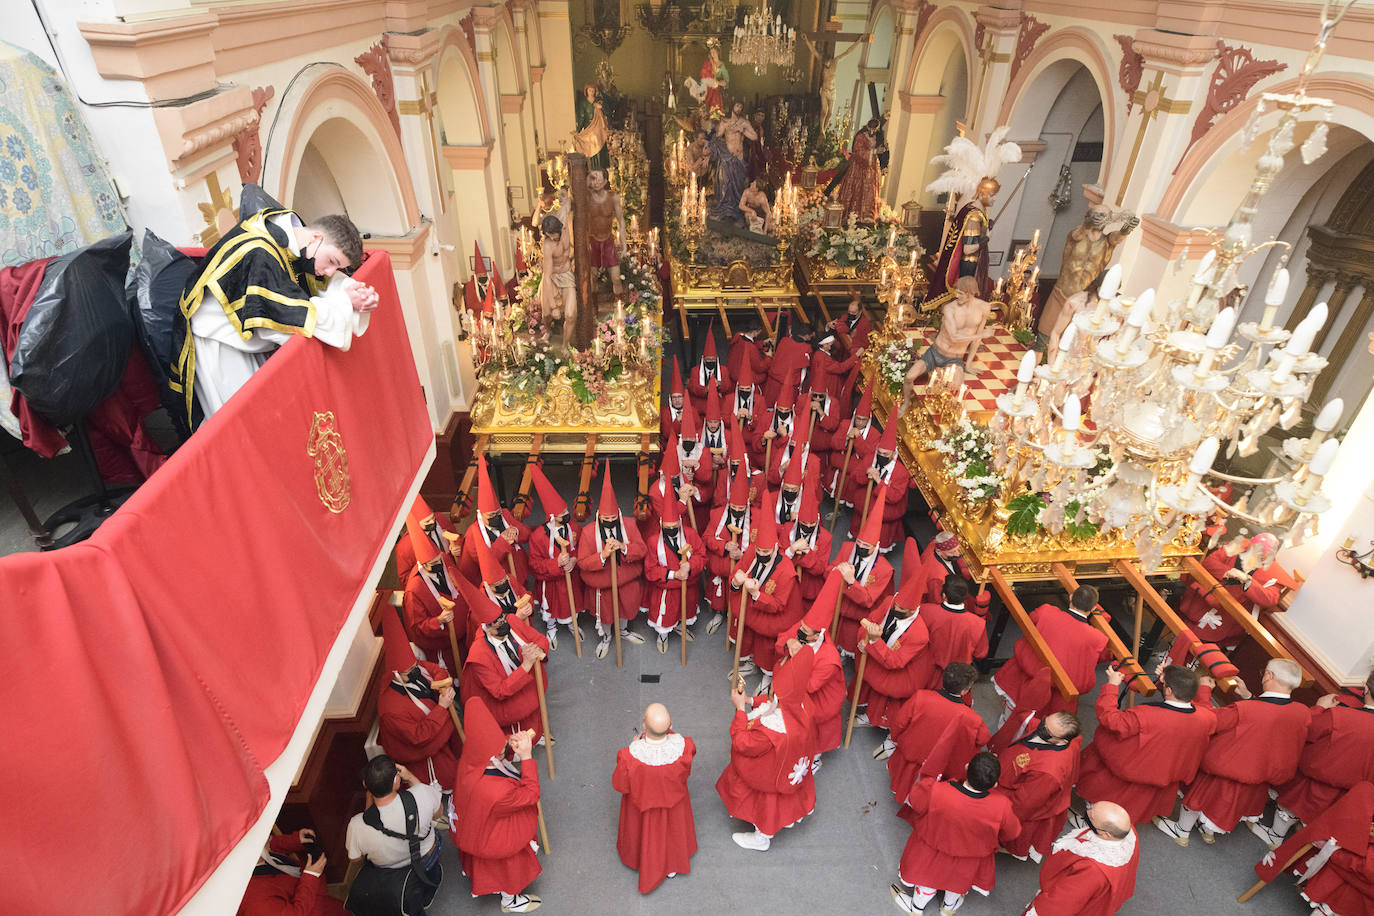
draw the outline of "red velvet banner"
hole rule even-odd
[[[307,339],[292,339],[88,541],[50,554],[22,554],[0,559],[0,671],[0,718],[11,754],[0,803],[8,829],[0,833],[0,913],[171,913],[183,905],[263,811],[269,795],[262,769],[280,754],[295,729],[327,655],[387,541],[433,438],[387,255],[373,251],[357,277],[377,287],[382,300],[368,331],[346,353]]]

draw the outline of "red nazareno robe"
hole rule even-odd
[[[1139,858],[1138,844],[1134,833],[1120,844],[1107,845],[1088,828],[1068,835],[1056,842],[1054,851],[1041,867],[1039,891],[1031,904],[1037,916],[1114,916],[1133,894]]]
[[[500,893],[514,894],[523,891],[542,871],[532,845],[537,831],[537,806],[541,795],[536,762],[531,758],[521,762],[519,779],[493,768],[472,773],[456,791],[455,807],[459,813],[453,832],[464,872],[471,881],[471,894],[478,895]]]
[[[471,645],[462,675],[461,692],[464,703],[475,696],[482,700],[504,732],[533,729],[536,743],[542,735],[541,720],[538,711],[538,698],[532,672],[517,664],[509,673],[485,633],[479,632]],[[511,625],[511,635],[519,642],[536,644],[547,654],[550,650],[546,636],[537,632],[524,621],[512,615],[507,617]],[[540,666],[546,690],[548,683],[547,668]]]
[[[586,600],[592,613],[597,614],[604,628],[612,625],[614,613],[612,581],[612,562],[610,558],[603,560],[600,553],[604,543],[601,538],[599,518],[595,517],[580,530],[578,548],[578,567],[581,571]],[[621,518],[621,525],[625,547],[615,558],[616,583],[618,588],[619,614],[621,622],[631,622],[638,614],[643,598],[643,568],[645,553],[644,541],[636,525]]]
[[[920,686],[932,688],[941,687],[943,670],[953,662],[971,663],[976,659],[984,658],[988,653],[987,620],[973,610],[970,600],[958,607],[951,607],[942,603],[921,604],[919,611],[921,618],[925,620],[930,639],[927,651],[931,661],[930,682]]]
[[[561,623],[570,623],[574,610],[580,610],[584,603],[580,570],[575,565],[566,578],[564,571],[557,563],[561,547],[550,535],[550,525],[546,523],[532,532],[529,545],[529,565],[534,578],[533,599],[549,616]],[[569,605],[567,582],[571,580],[573,597],[576,607]],[[575,542],[569,552],[575,561],[577,554]],[[572,527],[568,525],[566,535],[573,535]],[[559,537],[567,538],[560,532]]]
[[[460,574],[474,585],[481,585],[482,579],[477,552],[477,541],[481,540],[489,547],[493,557],[504,571],[510,573],[510,563],[507,559],[507,555],[512,555],[515,569],[514,583],[523,586],[528,577],[528,564],[522,545],[528,542],[531,533],[529,529],[517,522],[510,510],[501,510],[506,526],[516,529],[516,541],[513,545],[500,535],[492,537],[479,518],[470,524],[462,539],[462,548],[458,565]]]
[[[1016,837],[1021,830],[1009,800],[1003,795],[972,790],[960,783],[923,779],[912,790],[907,799],[913,830],[904,847],[899,864],[899,875],[905,884],[961,893],[976,890],[985,895],[995,887],[995,856],[998,848]]]
[[[1157,816],[1168,816],[1174,808],[1180,785],[1194,778],[1217,722],[1212,709],[1193,706],[1184,708],[1152,703],[1123,710],[1118,708],[1118,688],[1111,684],[1103,684],[1097,702],[1098,727],[1083,757],[1077,791],[1087,802],[1113,801],[1126,809],[1135,825]]]
[[[612,787],[622,794],[617,844],[622,863],[639,872],[638,887],[641,893],[649,893],[669,875],[690,873],[690,858],[698,849],[688,783],[696,748],[692,739],[671,733],[664,745],[655,746],[638,739],[630,746],[619,750],[612,778]]]
[[[780,633],[794,632],[803,615],[800,591],[792,561],[777,553],[766,579],[761,583],[758,598],[732,586],[735,572],[751,573],[756,557],[752,549],[743,554],[731,573],[727,599],[733,612],[732,626],[738,626],[736,616],[742,600],[745,614],[741,655],[752,656],[760,670],[772,673],[777,662],[776,641]]]
[[[989,740],[988,728],[980,716],[959,697],[952,697],[942,691],[922,689],[913,694],[889,720],[892,738],[897,747],[888,761],[890,787],[896,799],[904,799],[911,789],[926,760],[944,736],[959,733],[950,727],[956,723],[965,723],[963,732],[970,737],[966,746],[949,755],[944,775],[950,778],[963,779],[969,759]]]
[[[847,694],[842,661],[832,641],[823,633],[818,641],[808,645],[814,655],[814,661],[808,678],[807,691],[807,708],[812,716],[816,756],[839,747],[842,743],[843,713]],[[789,638],[795,638],[795,632],[782,632],[775,643],[775,650],[781,660],[778,664],[778,672],[782,671],[788,663],[786,643]]]
[[[685,587],[688,624],[695,622],[700,596],[700,577],[706,565],[707,553],[701,536],[687,525],[681,525],[678,544],[684,544],[691,550],[687,562],[689,576],[686,582],[671,576],[680,567],[680,562],[664,542],[661,528],[648,542],[645,560],[645,576],[647,584],[647,618],[650,626],[660,633],[670,632],[679,625],[683,603],[682,596]]]
[[[1201,812],[1216,830],[1229,831],[1234,829],[1242,818],[1262,814],[1268,799],[1269,787],[1283,784],[1294,776],[1305,743],[1310,717],[1310,708],[1289,698],[1262,697],[1241,701],[1215,710],[1217,726],[1202,761],[1198,775],[1187,788],[1183,802],[1186,807]]]
[[[917,613],[903,632],[895,638],[890,646],[879,637],[870,640],[863,650],[869,656],[858,700],[860,705],[867,705],[867,716],[874,726],[889,727],[890,717],[895,716],[904,702],[929,681],[931,664],[927,652],[929,637],[925,622]],[[890,607],[890,601],[885,601],[883,605],[873,610],[866,618],[882,627]]]
[[[1096,667],[1109,653],[1107,636],[1083,618],[1045,603],[1031,613],[1031,619],[1080,695],[1089,692],[1096,685]],[[1015,643],[1012,656],[995,675],[994,682],[1016,705],[1021,706],[1021,697],[1035,673],[1043,666],[1026,639],[1022,638]],[[1069,704],[1059,692],[1054,691],[1048,709],[1041,711],[1042,717],[1057,711],[1075,712],[1076,704]]]
[[[1073,787],[1078,778],[1081,738],[1076,736],[1065,745],[1045,744],[1026,738],[1013,743],[999,754],[1002,769],[998,790],[1011,800],[1014,812],[1022,824],[1022,833],[1006,847],[1014,855],[1025,857],[1033,850],[1039,857],[1047,854],[1064,827]]]
[[[236,916],[349,916],[343,903],[327,894],[323,877],[303,872],[298,876],[275,871],[271,874],[255,875],[249,880]],[[298,833],[270,837],[269,847],[273,853],[290,854],[302,852],[303,848]]]
[[[1307,736],[1307,743],[1301,754],[1296,776],[1279,788],[1278,803],[1304,821],[1309,821],[1335,803],[1343,791],[1363,780],[1374,782],[1374,708],[1336,706],[1329,709],[1314,708]]]
[[[379,743],[386,754],[411,771],[420,781],[431,782],[436,778],[445,791],[451,791],[461,748],[450,712],[435,700],[415,698],[399,692],[388,683],[382,687],[378,699]],[[436,664],[421,661],[420,665],[431,682],[452,676]]]
[[[892,595],[893,571],[888,561],[878,555],[873,561],[867,575],[851,584],[843,585],[840,619],[835,639],[837,648],[851,654],[856,650],[859,628],[859,621],[877,609],[885,612]],[[852,562],[856,545],[852,542],[840,549],[831,566],[843,562]]]
[[[759,720],[749,721],[745,712],[737,711],[730,728],[731,746],[730,762],[716,782],[716,788],[730,816],[752,823],[760,832],[770,836],[796,823],[815,809],[815,789],[811,766],[814,743],[811,720],[806,713],[780,710],[787,732],[781,733],[766,726]]]

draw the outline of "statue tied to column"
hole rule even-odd
[[[1038,324],[1040,330],[1051,333],[1053,340],[1056,326],[1059,334],[1067,324],[1063,314],[1069,300],[1086,289],[1106,268],[1117,245],[1139,225],[1139,218],[1131,211],[1115,211],[1103,204],[1090,206],[1081,225],[1070,231],[1064,247],[1060,272],[1053,290],[1047,300]],[[1109,233],[1106,227],[1114,221],[1119,225]]]
[[[1020,161],[1022,153],[1017,143],[1003,141],[1009,129],[1005,126],[995,129],[983,147],[963,136],[954,138],[933,161],[948,168],[926,188],[929,192],[950,194],[952,199],[964,201],[946,226],[945,237],[922,308],[923,313],[933,311],[954,298],[956,281],[961,277],[972,277],[977,282],[979,299],[988,299],[992,291],[989,276],[987,239],[992,227],[991,209],[1001,183],[994,177],[1003,164]]]
[[[543,218],[541,225],[542,262],[542,276],[540,290],[541,304],[545,318],[550,321],[562,319],[565,339],[570,337],[576,322],[577,301],[573,254],[570,233],[565,231],[564,223],[556,216],[548,215]]]

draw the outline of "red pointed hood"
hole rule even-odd
[[[698,422],[695,409],[690,402],[684,401],[680,438],[684,442],[689,441],[695,443],[699,438]]]
[[[620,509],[616,499],[609,471],[609,459],[603,462],[603,479],[602,490],[597,515],[605,517],[620,517]]]
[[[478,243],[474,240],[474,275],[479,276],[487,276],[485,262],[480,250]]]
[[[897,444],[897,435],[899,423],[899,418],[890,415],[888,425],[884,428],[882,436],[877,447],[877,450],[889,452],[895,455]]]
[[[421,522],[412,515],[407,520],[406,524],[408,536],[418,565],[423,565],[429,563],[439,556],[438,550],[432,540],[426,535],[421,526]]]
[[[670,395],[683,396],[684,392],[683,386],[679,369],[678,358],[674,355],[670,386]]]
[[[809,382],[809,390],[814,395],[823,395],[828,394],[829,382],[829,372],[823,363],[817,363],[812,370]]]
[[[676,495],[672,490],[672,479],[681,477],[681,469],[679,457],[679,438],[673,434],[664,449],[660,463],[660,472],[668,484],[668,491],[665,496],[665,502],[669,499],[676,500]]]
[[[714,320],[709,323],[703,351],[703,362],[708,359],[717,359],[717,366],[719,365],[716,344],[714,334]]]
[[[861,530],[858,540],[875,548],[879,546],[883,516],[883,509],[886,504],[888,485],[883,484],[875,490],[867,519]]]
[[[795,714],[801,711],[808,697],[807,689],[815,657],[814,652],[799,652],[780,667],[772,686],[773,691],[783,709]]]
[[[495,556],[491,549],[479,536],[475,540],[481,576],[484,584],[494,586],[507,577],[507,573]]]
[[[493,284],[496,289],[496,295],[500,300],[508,302],[510,299],[509,292],[503,281],[499,272],[493,274]]]
[[[706,405],[706,418],[707,422],[723,420],[718,391],[715,384],[708,385],[708,391]]]
[[[462,783],[486,769],[492,758],[503,755],[508,739],[482,699],[474,696],[468,699],[464,707],[464,728],[466,735],[458,768],[459,772],[458,781]]]
[[[905,541],[902,558],[901,575],[901,581],[903,582],[922,573],[919,545],[915,538],[908,536]]]
[[[736,388],[752,389],[754,385],[754,381],[752,367],[751,354],[746,354],[740,365],[739,377],[736,381]],[[747,343],[743,346],[750,346]]]
[[[523,274],[528,271],[528,266],[525,257],[523,246],[517,240],[515,260],[517,273]]]
[[[797,517],[799,523],[807,525],[819,525],[820,504],[818,476],[810,476],[803,486],[802,498]]]
[[[663,511],[660,520],[661,526],[680,524],[682,505],[675,493],[667,492],[663,502]]]
[[[728,505],[740,508],[746,508],[749,504],[748,488],[749,476],[745,461],[742,459],[731,481],[728,496]]]
[[[914,610],[918,608],[924,595],[926,583],[922,575],[912,575],[904,578],[896,594],[895,603],[902,608],[908,610]]]
[[[385,663],[387,672],[406,672],[414,666],[417,660],[401,619],[401,609],[388,604],[382,608],[382,633],[384,640]]]
[[[537,464],[532,467],[532,478],[546,517],[551,518],[564,514],[568,511],[566,503],[561,497],[543,472],[541,467]]]
[[[872,418],[873,384],[872,379],[868,383],[854,412],[854,416],[868,418]]]
[[[478,499],[477,506],[479,514],[483,516],[499,510],[499,506],[490,479],[486,459],[484,455],[478,458]]]
[[[488,283],[483,306],[483,314],[494,315],[495,311],[494,284]]]
[[[843,582],[839,572],[832,567],[829,572],[820,591],[805,615],[803,622],[813,631],[828,631],[834,616],[834,609],[841,593]]]
[[[769,490],[764,495],[758,516],[754,520],[757,526],[757,530],[751,541],[752,545],[755,549],[764,551],[776,548],[778,544],[776,522],[776,494]]]
[[[795,406],[796,390],[796,386],[793,375],[790,371],[786,377],[782,387],[779,392],[776,404],[776,409],[781,410],[790,410]]]
[[[434,512],[420,495],[417,494],[410,510],[410,516],[423,523],[434,516]]]

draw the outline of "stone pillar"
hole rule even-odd
[[[915,95],[903,92],[898,97],[898,109],[902,114],[900,140],[891,144],[893,154],[888,186],[891,192],[890,203],[897,206],[915,196],[927,207],[934,207],[934,195],[924,192],[925,178],[929,160],[934,153],[929,142],[930,138],[942,134],[949,123],[963,113],[948,112],[949,99],[942,95]]]
[[[544,132],[542,139],[546,149],[560,149],[576,130],[575,105],[575,87],[573,79],[571,25],[568,0],[536,0],[535,7],[538,15],[544,51],[544,68],[543,78],[547,85],[543,100]]]
[[[912,172],[905,164],[910,155],[909,146],[919,145],[913,139],[930,133],[912,126],[912,113],[908,111],[906,88],[911,70],[915,65],[916,25],[920,3],[902,1],[896,7],[895,35],[893,44],[888,99],[889,122],[886,132],[891,153],[885,189],[885,200],[895,207],[909,198],[909,191],[903,184],[904,177]]]
[[[1322,404],[1344,365],[1354,351],[1355,345],[1366,341],[1364,330],[1374,313],[1374,281],[1364,278],[1359,281],[1364,286],[1364,294],[1328,356],[1329,366],[1318,376],[1308,403],[1315,405]]]
[[[1347,299],[1354,288],[1363,284],[1364,280],[1360,276],[1346,273],[1338,273],[1333,291],[1327,299],[1328,311],[1328,321],[1318,332],[1313,345],[1313,350],[1319,353],[1332,328],[1338,320]],[[1358,335],[1363,331],[1363,323],[1352,326],[1353,332]]]
[[[485,240],[484,253],[493,258],[497,268],[506,276],[513,270],[513,248],[511,242],[511,216],[507,193],[510,177],[507,171],[507,143],[513,140],[505,135],[502,99],[499,91],[494,56],[493,28],[499,15],[499,8],[492,6],[473,6],[472,10],[476,54],[480,87],[487,110],[494,124],[495,148],[485,166],[486,203],[489,211],[491,230],[496,236]]]
[[[980,59],[974,63],[974,85],[969,88],[969,136],[980,140],[999,126],[998,118],[1011,78],[1011,68],[1017,45],[1022,14],[1019,8],[1011,9],[986,5],[978,8],[974,14],[982,34],[982,44],[975,49]]]
[[[414,185],[415,196],[422,213],[438,218],[445,210],[442,174],[444,166],[439,150],[439,139],[435,108],[437,100],[432,71],[440,36],[438,29],[425,29],[412,33],[387,33],[386,48],[392,73],[403,148]]]

